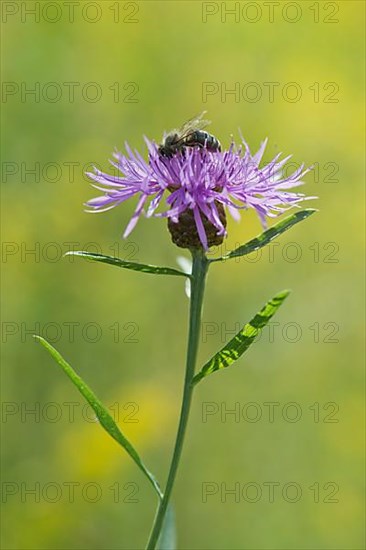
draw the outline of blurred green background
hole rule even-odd
[[[164,132],[206,108],[215,133],[226,147],[239,126],[254,152],[268,135],[267,161],[280,150],[317,169],[306,177],[306,193],[320,198],[311,202],[320,212],[281,237],[277,245],[263,251],[262,257],[214,266],[209,275],[199,362],[205,361],[271,296],[285,287],[294,291],[274,320],[272,339],[268,330],[236,367],[211,377],[197,388],[182,463],[174,493],[180,549],[363,549],[363,297],[363,116],[363,1],[279,3],[271,17],[268,3],[209,3],[178,1],[114,2],[76,2],[72,18],[65,2],[40,2],[36,17],[25,10],[35,8],[35,2],[3,2],[3,150],[3,359],[3,549],[143,549],[155,511],[155,495],[126,454],[86,416],[81,397],[30,334],[40,332],[54,344],[114,412],[120,424],[160,480],[165,480],[177,423],[182,386],[187,327],[188,304],[180,278],[159,278],[61,257],[71,246],[175,268],[177,255],[188,255],[171,244],[164,221],[142,219],[126,243],[120,238],[134,207],[130,202],[106,214],[92,216],[83,212],[83,202],[95,195],[83,173],[90,162],[106,168],[114,146],[122,150],[125,139],[144,152],[143,134],[158,140]],[[253,212],[247,212],[239,224],[229,221],[228,249],[260,233],[260,223]],[[241,96],[224,94],[237,85]],[[236,16],[225,14],[225,8],[238,10]],[[269,97],[269,82],[274,83],[274,97]],[[267,403],[275,403],[273,419]],[[204,96],[207,82],[213,94]],[[224,491],[236,487],[236,497]],[[275,498],[268,496],[271,482]],[[237,416],[224,413],[235,408]],[[207,482],[213,494],[206,496]]]

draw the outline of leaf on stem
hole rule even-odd
[[[69,251],[64,255],[69,255],[81,257],[88,260],[104,263],[126,269],[148,273],[162,275],[173,275],[177,276],[190,277],[190,275],[176,269],[167,267],[161,267],[133,262],[128,261],[115,257],[95,253],[91,253],[83,251]]]
[[[208,260],[212,262],[222,261],[247,255],[263,247],[296,224],[305,219],[318,210],[315,209],[304,209],[289,216],[271,227],[255,238],[237,248],[226,255],[221,257]]]
[[[274,296],[255,316],[251,321],[244,326],[242,330],[238,332],[234,338],[233,338],[216,354],[204,365],[200,372],[195,375],[192,382],[194,385],[210,374],[216,371],[227,367],[241,357],[244,352],[248,349],[262,329],[266,325],[289,294],[290,291],[286,290]]]
[[[170,502],[167,509],[159,539],[157,545],[156,550],[176,550],[177,548],[176,532],[175,515],[173,506]]]
[[[124,436],[108,411],[94,393],[82,379],[64,359],[56,349],[43,338],[37,335],[33,335],[35,339],[40,342],[62,369],[93,409],[101,425],[116,442],[122,446],[149,480],[160,498],[162,498],[162,493],[158,483],[154,476],[148,470],[143,463],[137,452],[128,440]]]

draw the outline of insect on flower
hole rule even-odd
[[[192,249],[199,248],[207,249],[222,243],[227,234],[226,211],[237,221],[242,211],[252,207],[257,213],[264,228],[268,218],[276,217],[290,208],[299,206],[302,201],[310,198],[301,193],[293,192],[293,188],[303,184],[302,178],[309,170],[302,163],[292,174],[284,173],[283,168],[292,155],[280,159],[282,154],[278,153],[269,163],[263,165],[262,160],[268,139],[262,142],[258,151],[253,154],[243,138],[239,147],[232,142],[229,148],[221,151],[220,141],[201,129],[208,125],[202,114],[185,123],[180,130],[175,130],[166,136],[163,144],[159,145],[145,138],[149,157],[144,159],[138,151],[132,151],[127,142],[125,155],[116,151],[111,163],[121,175],[111,175],[95,168],[95,173],[87,173],[102,194],[86,202],[90,212],[104,212],[134,197],[138,198],[135,211],[124,233],[124,238],[129,235],[142,215],[166,218],[173,242],[179,247]]]
[[[173,130],[163,137],[163,143],[160,145],[158,150],[160,155],[171,158],[175,154],[179,152],[184,153],[186,147],[197,147],[204,148],[212,152],[221,151],[221,145],[218,139],[204,130],[211,122],[202,118],[205,115],[206,111],[205,111],[189,120],[181,126],[181,128]]]

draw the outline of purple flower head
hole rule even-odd
[[[235,219],[240,219],[240,210],[251,208],[256,210],[265,228],[267,217],[274,217],[295,206],[309,197],[289,190],[304,183],[300,180],[309,170],[302,165],[290,175],[283,175],[282,170],[290,156],[280,160],[281,152],[267,165],[260,167],[267,140],[262,143],[258,151],[253,156],[245,140],[239,148],[233,143],[228,150],[220,152],[211,152],[204,148],[189,147],[169,158],[160,155],[156,144],[145,138],[149,153],[147,161],[137,151],[133,152],[126,143],[126,155],[115,152],[111,164],[120,172],[122,176],[113,176],[95,169],[95,173],[88,173],[89,177],[95,181],[94,187],[102,191],[102,195],[87,202],[90,212],[103,212],[112,208],[136,195],[138,199],[136,209],[124,233],[124,237],[128,236],[135,226],[141,214],[168,218],[169,226],[179,224],[184,216],[187,223],[187,213],[200,244],[206,249],[210,247],[214,241],[208,237],[208,227],[222,240],[226,235],[225,207]],[[161,212],[157,212],[158,206],[164,205]]]

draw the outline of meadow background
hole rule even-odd
[[[106,169],[114,147],[122,149],[125,140],[144,153],[143,134],[160,141],[162,133],[207,108],[213,131],[226,147],[240,128],[254,152],[268,135],[267,161],[279,151],[293,153],[295,161],[318,166],[307,178],[306,193],[320,197],[307,205],[319,208],[319,212],[290,231],[260,257],[214,266],[209,275],[199,364],[207,359],[276,292],[289,287],[294,291],[274,319],[273,339],[268,330],[235,367],[210,377],[197,388],[183,458],[174,493],[180,549],[364,549],[363,510],[363,252],[363,86],[364,2],[281,2],[271,20],[267,3],[241,2],[238,20],[222,11],[221,3],[182,1],[108,2],[76,2],[73,22],[65,2],[39,2],[39,18],[23,10],[34,9],[35,2],[2,2],[3,129],[2,163],[3,299],[2,345],[3,549],[143,549],[155,511],[155,495],[127,455],[92,421],[78,393],[31,335],[35,331],[47,336],[117,416],[120,425],[162,483],[166,476],[177,424],[183,377],[188,305],[181,279],[155,277],[61,257],[71,246],[175,268],[177,255],[188,255],[172,245],[164,221],[142,219],[127,242],[120,238],[134,207],[131,202],[103,215],[84,214],[83,203],[95,195],[83,172],[92,162]],[[247,212],[239,224],[229,221],[228,250],[260,233],[260,223],[253,212]],[[224,93],[239,83],[240,97]],[[204,497],[205,482],[215,494]],[[273,503],[269,497],[270,483],[275,483]],[[274,403],[274,419],[270,419],[268,403]],[[269,95],[269,82],[275,82],[273,99]],[[239,498],[224,492],[237,487]]]

